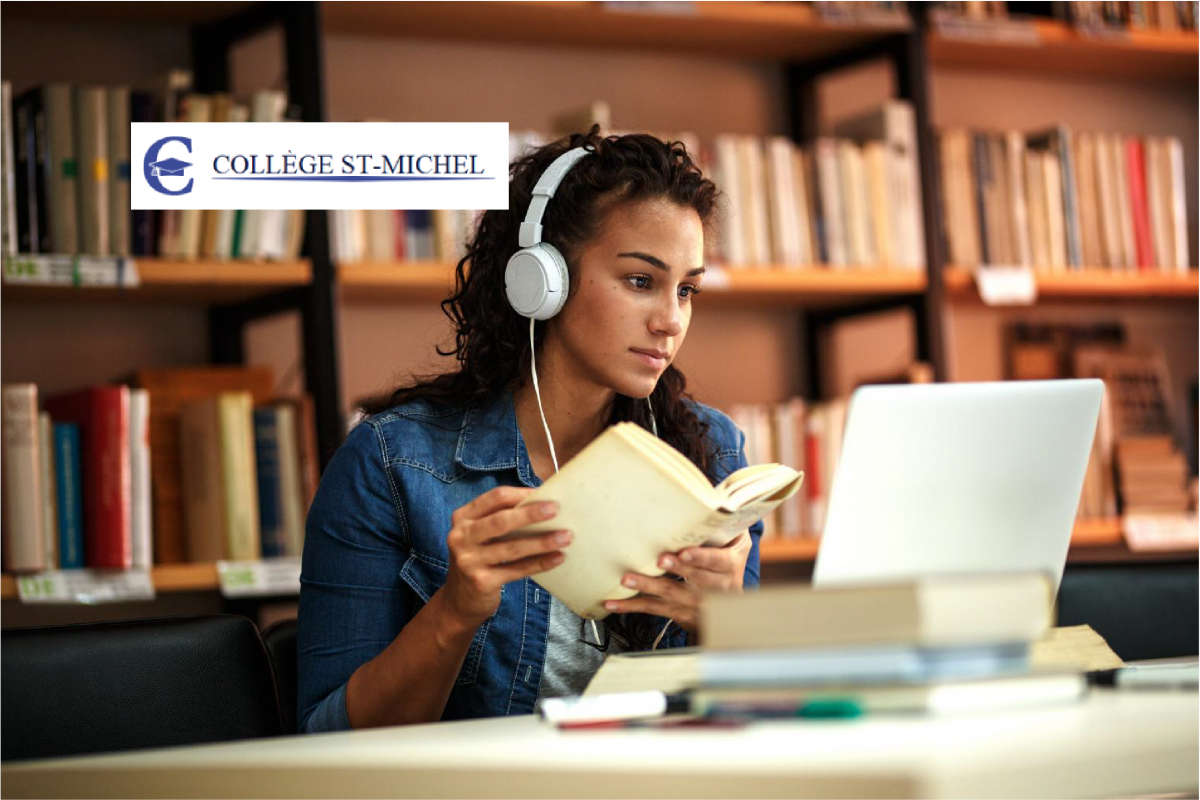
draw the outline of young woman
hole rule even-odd
[[[538,697],[580,693],[608,651],[685,646],[696,632],[701,591],[736,591],[758,582],[760,523],[723,548],[699,547],[661,555],[664,576],[626,575],[637,596],[610,604],[611,616],[593,628],[528,579],[571,557],[570,530],[500,544],[497,536],[554,516],[555,508],[517,504],[609,425],[622,420],[639,423],[685,454],[715,482],[745,464],[744,436],[723,413],[691,400],[673,361],[684,341],[703,277],[704,242],[714,226],[717,189],[700,171],[682,145],[642,135],[601,138],[596,130],[545,146],[518,160],[511,167],[509,211],[485,211],[457,271],[456,292],[442,306],[455,327],[457,370],[403,388],[363,406],[369,416],[355,427],[328,466],[308,516],[299,613],[299,715],[302,731],[320,731],[532,712]],[[563,255],[569,288],[562,305],[550,300],[540,313],[522,307],[513,271],[505,272],[511,256],[537,236],[519,232],[531,203],[541,210],[541,239]],[[547,193],[536,185],[547,172],[559,183]]]

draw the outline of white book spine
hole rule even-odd
[[[745,266],[746,261],[746,245],[742,234],[743,228],[742,222],[743,206],[740,189],[740,171],[738,167],[738,149],[736,137],[728,135],[716,136],[715,146],[719,187],[726,197],[725,216],[722,227],[721,251],[726,264],[731,267]]]
[[[4,568],[10,572],[37,572],[49,568],[44,541],[44,509],[42,501],[42,483],[43,479],[38,416],[38,397],[36,384],[4,384],[2,391],[3,460]]]
[[[76,150],[78,161],[80,204],[79,215],[81,252],[92,255],[108,255],[111,251],[109,215],[110,211],[109,182],[111,178],[108,159],[107,126],[105,119],[107,115],[106,92],[101,86],[82,86],[76,90],[76,103],[77,133]]]
[[[1182,143],[1178,137],[1171,137],[1166,141],[1169,151],[1172,203],[1171,207],[1175,249],[1174,258],[1175,269],[1181,273],[1186,274],[1189,267],[1189,246],[1186,201],[1186,187]]]
[[[794,147],[791,152],[796,208],[795,223],[797,227],[798,253],[798,261],[801,265],[810,266],[818,261],[816,249],[817,243],[813,241],[810,235],[812,216],[816,211],[809,206],[808,179],[804,166],[804,156],[799,147]]]
[[[1137,270],[1138,264],[1132,206],[1125,154],[1124,138],[1119,135],[1109,135],[1108,140],[1108,154],[1116,188],[1118,218],[1121,242],[1121,264],[1124,269],[1131,271]]]
[[[1067,269],[1068,259],[1066,237],[1066,220],[1061,180],[1061,166],[1057,154],[1050,152],[1042,153],[1045,180],[1047,212],[1050,248],[1051,268],[1057,272]]]
[[[815,142],[814,156],[816,160],[818,181],[820,188],[821,217],[823,222],[828,252],[828,264],[835,268],[847,266],[848,262],[842,195],[840,188],[836,139],[822,138]]]
[[[1012,222],[1015,236],[1017,264],[1024,266],[1031,266],[1033,261],[1028,207],[1026,201],[1024,160],[1025,146],[1023,135],[1016,131],[1008,131],[1006,152],[1008,163],[1012,208]]]
[[[129,418],[130,460],[132,483],[132,503],[131,516],[132,538],[132,566],[136,569],[150,569],[153,563],[153,549],[150,446],[149,437],[149,425],[150,403],[148,389],[132,388],[130,392],[130,414]]]
[[[13,146],[12,115],[12,89],[10,81],[2,81],[2,107],[0,111],[2,126],[0,148],[0,192],[2,199],[0,206],[0,216],[2,216],[2,234],[0,234],[0,250],[5,255],[14,255],[17,251],[17,226],[15,212],[16,203],[15,186],[15,166]]]

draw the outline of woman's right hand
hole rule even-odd
[[[500,600],[500,588],[503,584],[551,569],[564,561],[562,550],[571,540],[571,532],[551,531],[498,542],[494,540],[517,529],[552,518],[557,512],[556,503],[533,503],[519,508],[515,507],[534,490],[529,488],[501,486],[486,492],[470,503],[455,510],[452,515],[452,528],[447,537],[451,566],[443,590],[448,608],[465,622],[476,627],[485,621],[497,610]]]

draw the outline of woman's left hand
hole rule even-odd
[[[742,592],[745,565],[751,548],[750,534],[747,530],[723,547],[690,547],[675,553],[663,553],[658,565],[667,571],[667,575],[654,577],[628,572],[622,581],[625,586],[640,591],[637,596],[624,600],[605,602],[605,608],[614,613],[645,613],[672,619],[680,627],[692,634],[698,633],[702,592]],[[675,580],[671,574],[683,577],[684,581]]]

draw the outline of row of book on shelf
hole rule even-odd
[[[294,210],[131,210],[130,122],[280,122],[289,118],[285,92],[274,90],[256,91],[249,103],[236,102],[229,93],[200,94],[192,91],[192,72],[178,69],[165,72],[155,92],[133,90],[129,87],[48,83],[30,88],[13,97],[11,82],[3,81],[3,157],[0,161],[3,232],[0,241],[4,254],[83,254],[198,259],[294,260],[301,254],[306,212]]]
[[[970,20],[993,21],[1032,15],[1053,17],[1084,29],[1102,30],[1107,29],[1156,30],[1165,31],[1196,30],[1197,24],[1196,3],[1190,0],[1183,2],[1166,2],[1155,0],[1112,1],[1074,0],[1070,2],[1004,2],[1000,0],[947,0],[935,4],[940,12],[957,15]]]
[[[1103,379],[1106,389],[1081,496],[1080,517],[1088,520],[1138,514],[1181,514],[1195,508],[1194,468],[1179,445],[1181,438],[1173,421],[1172,405],[1184,402],[1183,396],[1175,398],[1162,350],[1131,347],[1122,324],[1106,322],[1088,324],[1012,322],[1006,329],[1006,370],[1009,378],[1021,380],[1044,380],[1077,377]],[[1193,398],[1191,414],[1196,414]]]
[[[690,133],[665,134],[665,138],[683,142],[704,171],[715,181],[727,198],[721,238],[710,243],[709,258],[732,268],[769,265],[797,269],[821,265],[837,268],[877,266],[918,271],[925,263],[920,185],[915,118],[910,103],[891,100],[881,108],[840,124],[837,137],[822,137],[801,148],[785,137],[762,138],[728,134],[703,143]],[[458,261],[479,211],[336,211],[332,213],[334,260],[344,264],[358,261],[399,262],[409,260]],[[512,130],[509,150],[511,160],[561,135]],[[614,134],[606,111],[594,117],[605,135]],[[578,130],[586,130],[590,124],[585,120]]]
[[[563,728],[584,727],[609,720],[639,718],[651,726],[664,713],[663,702],[638,709],[614,701],[633,692],[661,693],[672,701],[667,713],[719,720],[731,724],[765,718],[849,718],[863,715],[966,715],[999,710],[1075,704],[1088,695],[1087,673],[1120,668],[1123,662],[1090,626],[1053,627],[1055,586],[1049,576],[1018,573],[993,573],[852,584],[773,586],[751,593],[707,597],[700,632],[703,648],[670,657],[609,656],[586,688],[582,702],[545,701],[538,705],[542,718]]]
[[[282,399],[273,396],[270,369],[203,367],[140,370],[129,385],[104,385],[42,398],[35,383],[12,383],[3,385],[4,538],[3,563],[6,572],[27,573],[59,569],[147,569],[156,564],[242,560],[301,555],[306,513],[316,488],[318,472],[312,398]]]
[[[1039,270],[1107,268],[1117,271],[1187,272],[1189,262],[1187,191],[1182,142],[1178,137],[1143,137],[1109,133],[1074,132],[1063,126],[1032,134],[946,129],[939,136],[943,198],[943,231],[951,264],[968,267],[984,264],[1032,267]]]

